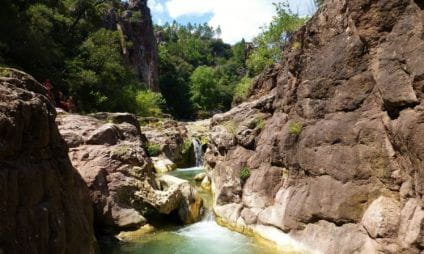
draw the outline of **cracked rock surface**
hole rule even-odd
[[[242,225],[263,225],[275,227],[315,250],[325,253],[420,253],[424,246],[423,235],[424,153],[424,64],[424,9],[420,0],[328,0],[317,14],[299,31],[293,35],[291,41],[300,47],[287,46],[284,52],[283,62],[260,75],[253,84],[249,100],[226,113],[214,116],[211,122],[210,144],[205,156],[207,166],[211,172],[216,203],[215,212],[228,221]],[[250,175],[246,180],[239,175],[243,169],[249,171]]]

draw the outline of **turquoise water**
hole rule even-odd
[[[173,231],[167,231],[157,232],[147,236],[140,240],[130,243],[126,243],[111,249],[106,253],[113,254],[201,254],[272,254],[272,252],[265,248],[255,244],[253,240],[243,235],[231,231],[218,225],[213,221],[204,221]]]
[[[112,247],[108,247],[103,253],[112,254],[274,254],[275,252],[262,246],[257,244],[254,240],[241,234],[229,230],[218,225],[213,219],[211,213],[201,221],[191,225],[164,230],[157,231],[133,242],[120,244]],[[193,177],[198,173],[202,172],[202,168],[192,168],[188,169],[182,169],[175,171],[170,174],[183,179],[189,180],[192,184],[196,186]],[[200,196],[205,199],[206,203],[210,203],[211,197],[210,193],[204,192],[198,188]]]

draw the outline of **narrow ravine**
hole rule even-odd
[[[109,254],[147,254],[151,253],[170,254],[252,254],[272,254],[277,252],[259,244],[253,239],[220,226],[215,221],[212,211],[212,196],[210,192],[202,190],[199,184],[194,181],[194,176],[203,171],[203,167],[195,167],[193,168],[179,169],[170,173],[172,175],[188,181],[195,186],[204,201],[205,209],[205,213],[203,219],[199,222],[188,226],[164,228],[145,236],[141,239],[126,243],[122,243],[114,247],[106,249],[104,253]]]

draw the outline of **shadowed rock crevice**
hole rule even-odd
[[[424,9],[424,2],[420,0],[414,0],[417,5],[422,9]]]
[[[388,103],[387,102],[384,106],[385,109],[388,115],[391,119],[391,120],[395,120],[399,118],[401,112],[406,109],[411,108],[411,109],[415,107],[419,103],[412,103],[408,105],[395,105]]]

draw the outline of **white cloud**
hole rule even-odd
[[[270,22],[275,12],[272,2],[282,2],[282,0],[170,0],[165,4],[170,16],[175,19],[185,15],[193,15],[198,16],[211,13],[212,17],[208,24],[215,27],[221,26],[223,40],[230,43],[234,43],[244,38],[249,41],[254,37],[259,34],[261,27]],[[305,12],[304,9],[311,0],[290,0],[292,8],[300,13]]]
[[[149,8],[153,11],[151,12],[158,13],[164,13],[165,9],[163,4],[162,4],[157,0],[149,0],[148,3]]]

